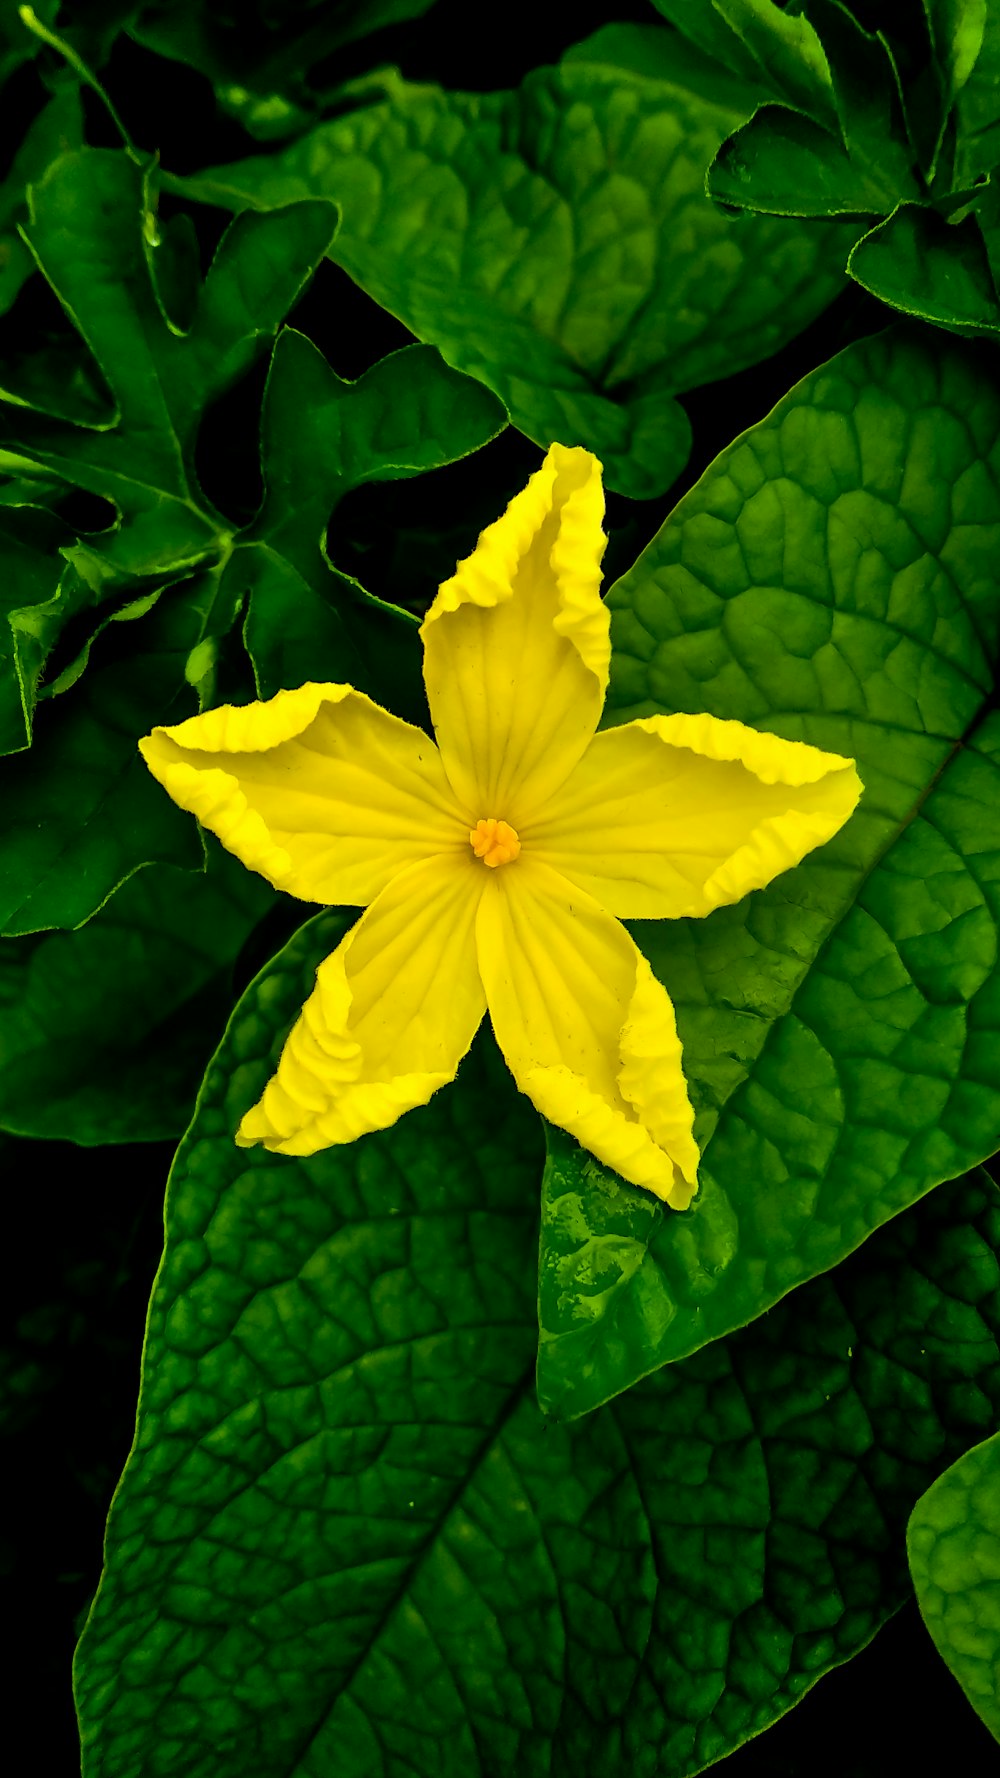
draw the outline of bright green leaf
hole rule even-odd
[[[0,0],[0,85],[7,81],[15,70],[38,53],[39,41],[24,24],[20,16],[20,0]],[[61,0],[37,0],[33,10],[43,22],[53,25]]]
[[[772,0],[711,0],[715,10],[726,22],[751,57],[761,79],[772,82],[788,103],[805,114],[832,125],[837,121],[830,69],[824,47],[809,17],[783,10]]]
[[[743,116],[658,79],[572,58],[559,68],[535,70],[515,93],[449,93],[384,77],[389,97],[317,128],[282,152],[164,182],[171,190],[234,208],[275,206],[308,195],[334,197],[343,219],[330,256],[419,337],[436,345],[448,363],[486,383],[501,398],[514,424],[545,449],[553,439],[588,446],[602,458],[609,487],[640,497],[662,493],[683,466],[690,442],[687,418],[671,396],[763,359],[814,317],[839,288],[838,259],[848,237],[824,225],[794,227],[756,218],[735,227],[704,197],[704,172],[720,142]]]
[[[748,1322],[801,1282],[835,1265],[881,1224],[935,1185],[1000,1149],[1000,719],[993,704],[1000,615],[1000,388],[980,355],[945,335],[901,327],[857,344],[809,376],[705,472],[627,575],[610,590],[613,656],[607,719],[704,710],[856,759],[865,794],[843,832],[766,888],[703,919],[633,923],[632,931],[674,1000],[702,1158],[700,1191],[688,1213],[674,1213],[618,1179],[558,1131],[551,1130],[540,1258],[540,1400],[552,1413],[577,1415],[627,1388],[639,1377]]]
[[[321,959],[344,931],[341,915],[313,919],[247,991],[208,1074],[168,1187],[166,1248],[150,1310],[136,1443],[111,1511],[104,1578],[76,1659],[86,1778],[306,1778],[514,1778],[557,1771],[683,1778],[726,1753],[788,1708],[827,1668],[857,1651],[906,1594],[903,1525],[926,1482],[988,1427],[999,1406],[1000,1221],[995,1190],[982,1174],[942,1190],[882,1233],[833,1279],[821,1278],[744,1333],[668,1368],[580,1424],[545,1423],[532,1392],[538,1125],[483,1032],[453,1085],[392,1129],[303,1160],[236,1148],[231,1133],[267,1077]]]
[[[918,1499],[907,1528],[907,1552],[921,1613],[940,1652],[972,1704],[996,1738],[1000,1741],[1000,1432],[965,1453]]]
[[[986,9],[981,45],[975,62],[957,96],[958,143],[956,161],[956,181],[960,186],[971,182],[976,176],[990,171],[1000,163],[1000,7],[990,3]]]
[[[936,59],[944,77],[946,101],[951,104],[972,73],[981,52],[990,7],[987,0],[922,0]]]
[[[181,1134],[190,1116],[205,1063],[222,1031],[232,1003],[231,968],[248,935],[275,900],[274,890],[211,842],[207,875],[152,866],[131,877],[82,931],[36,934],[0,944],[0,1128],[20,1135],[92,1144],[160,1140]]]
[[[748,82],[760,85],[767,94],[833,127],[836,116],[830,72],[824,51],[810,19],[783,12],[770,0],[709,0],[708,4],[692,6],[689,0],[652,0],[657,10],[694,44]]]
[[[900,205],[889,218],[860,239],[848,258],[848,273],[866,290],[901,311],[965,336],[1000,335],[1000,307],[983,237],[976,219],[970,215],[956,222],[947,222],[933,210],[918,205]]]

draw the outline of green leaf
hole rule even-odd
[[[749,54],[761,78],[773,84],[787,103],[805,114],[832,125],[837,121],[830,68],[824,46],[808,17],[785,12],[771,0],[712,0],[713,5]]]
[[[945,1189],[880,1235],[834,1279],[820,1279],[742,1334],[669,1368],[581,1424],[546,1424],[532,1395],[538,1125],[483,1032],[452,1086],[390,1130],[303,1160],[236,1148],[231,1131],[268,1076],[318,963],[345,929],[340,915],[313,919],[247,991],[209,1072],[168,1186],[166,1247],[150,1310],[136,1442],[110,1516],[105,1574],[76,1658],[85,1778],[297,1778],[335,1771],[338,1778],[502,1778],[571,1770],[624,1778],[644,1768],[679,1778],[722,1756],[788,1708],[825,1670],[861,1648],[907,1592],[902,1530],[913,1501],[934,1475],[987,1429],[997,1408],[1000,1220],[995,1189],[982,1174]]]
[[[824,111],[814,108],[809,116],[774,105],[762,106],[744,127],[723,143],[707,175],[707,189],[716,200],[740,208],[791,216],[829,216],[886,212],[904,198],[921,198],[924,189],[915,172],[894,68],[885,41],[868,34],[837,0],[814,0],[809,11],[820,28],[832,75],[836,117],[832,130]]]
[[[603,25],[589,37],[570,46],[559,59],[562,67],[578,62],[597,64],[668,84],[706,101],[710,106],[737,115],[750,115],[758,104],[770,96],[770,90],[751,77],[745,77],[726,67],[715,54],[706,53],[692,37],[668,26],[623,23]]]
[[[996,336],[1000,331],[1000,306],[983,237],[977,219],[971,215],[951,223],[926,207],[902,204],[891,216],[859,240],[848,258],[848,273],[867,291],[899,310],[964,336]]]
[[[8,174],[0,186],[0,315],[8,312],[28,277],[35,271],[34,261],[18,231],[18,224],[26,220],[25,186],[41,179],[50,164],[62,154],[83,145],[83,121],[79,90],[74,84],[53,96],[35,118],[23,136]]]
[[[781,11],[771,0],[711,0],[710,4],[693,7],[685,0],[652,0],[657,10],[694,44],[748,82],[759,85],[769,95],[818,120],[835,126],[836,116],[830,71],[824,50],[809,19]]]
[[[39,41],[25,25],[20,15],[20,0],[0,0],[0,85],[6,82],[15,70],[38,53]],[[38,0],[33,10],[43,22],[52,25],[59,9],[60,0]]]
[[[969,184],[977,176],[993,169],[1000,161],[1000,8],[990,3],[986,9],[981,45],[975,61],[957,96],[958,145],[956,159],[956,184]]]
[[[93,356],[113,397],[115,413],[87,432],[9,405],[0,414],[0,443],[23,458],[115,503],[122,523],[99,548],[115,569],[132,575],[185,567],[209,556],[229,529],[197,488],[193,450],[200,421],[210,403],[238,380],[272,339],[285,312],[300,294],[332,238],[336,216],[323,201],[296,205],[269,216],[239,218],[224,236],[205,280],[190,334],[179,338],[165,314],[155,283],[156,249],[141,225],[152,214],[151,180],[121,151],[86,149],[63,156],[31,192],[31,223],[24,235],[44,273]]]
[[[982,50],[985,30],[990,10],[988,0],[922,0],[937,63],[943,75],[946,104],[950,106],[971,75]]]
[[[334,569],[322,545],[327,524],[344,494],[368,481],[408,477],[466,456],[506,427],[506,414],[497,399],[476,382],[449,369],[432,347],[416,345],[387,356],[353,383],[340,378],[306,337],[287,327],[276,341],[264,397],[261,453],[266,491],[256,520],[241,534],[233,569],[251,589],[244,634],[260,697],[321,676],[316,663],[356,658],[359,681],[379,688],[384,700],[393,687],[393,708],[415,721],[423,718],[420,657],[416,621],[371,597],[356,581]]]
[[[1000,1740],[1000,1563],[1000,1436],[1000,1432],[968,1451],[931,1485],[915,1506],[907,1528],[907,1551],[920,1609],[934,1642],[973,1706],[996,1738]]]
[[[144,864],[154,862],[202,872],[205,855],[197,826],[162,794],[137,752],[137,739],[155,724],[181,720],[196,709],[184,668],[201,629],[200,583],[192,583],[182,596],[176,589],[147,615],[109,625],[94,648],[89,672],[64,695],[43,706],[36,717],[34,746],[2,763],[0,790],[3,824],[0,834],[0,936],[13,937],[57,927],[78,927],[103,905],[116,888]]]
[[[688,1213],[666,1210],[551,1130],[539,1270],[539,1399],[553,1414],[580,1415],[649,1372],[748,1322],[803,1281],[835,1265],[905,1205],[1000,1148],[1000,971],[1000,724],[994,691],[1000,615],[1000,390],[982,356],[945,336],[901,326],[853,346],[808,377],[710,467],[610,595],[613,653],[608,722],[664,711],[707,712],[856,759],[865,794],[841,834],[764,889],[703,919],[632,923],[635,937],[674,1000],[702,1158],[700,1191]]]
[[[250,932],[274,902],[274,891],[260,878],[242,868],[213,842],[205,877],[169,867],[150,867],[131,877],[82,931],[38,934],[0,944],[0,1128],[19,1135],[94,1144],[161,1140],[180,1135],[190,1117],[201,1075],[231,1009],[231,968]]]
[[[517,427],[544,449],[554,439],[591,448],[602,458],[609,487],[641,498],[661,493],[682,469],[690,447],[689,423],[673,395],[763,359],[814,317],[840,286],[837,262],[848,237],[828,226],[790,228],[761,219],[734,228],[703,195],[704,170],[722,139],[744,116],[666,81],[572,59],[560,68],[535,70],[515,93],[450,93],[384,76],[388,97],[314,130],[281,153],[164,181],[169,189],[237,209],[276,205],[310,194],[335,198],[343,220],[330,254],[366,290],[453,365],[494,389]]]
[[[897,193],[853,163],[843,144],[820,125],[780,105],[763,105],[751,120],[723,143],[709,169],[707,190],[718,203],[760,214],[791,217],[859,216],[880,212],[896,200]]]
[[[412,475],[458,459],[496,435],[506,420],[497,399],[421,345],[391,357],[353,384],[342,382],[302,335],[287,333],[274,357],[263,424],[264,502],[254,522],[238,532],[205,498],[194,473],[195,442],[205,408],[238,378],[273,334],[330,240],[335,212],[324,202],[308,201],[264,215],[243,215],[226,231],[203,286],[195,276],[190,228],[161,233],[153,213],[150,181],[125,154],[88,150],[62,158],[33,194],[32,244],[114,398],[114,411],[94,414],[93,384],[70,387],[58,360],[20,384],[49,414],[16,403],[11,377],[0,417],[6,469],[58,476],[114,503],[118,524],[76,542],[51,514],[0,507],[0,560],[6,544],[11,645],[0,649],[0,745],[24,748],[36,696],[51,700],[30,758],[9,761],[0,771],[0,932],[10,936],[83,923],[135,870],[151,862],[201,869],[203,856],[188,818],[169,806],[136,752],[137,739],[157,723],[179,721],[197,705],[248,699],[256,690],[241,643],[235,660],[230,633],[242,623],[260,696],[314,677],[351,681],[415,720],[425,719],[414,620],[332,568],[323,551],[327,521],[343,494],[367,480]],[[63,638],[62,669],[43,679],[50,651]],[[76,618],[72,650],[64,626]]]
[[[49,647],[55,612],[61,613],[64,602],[74,597],[68,587],[71,580],[81,603],[90,591],[56,551],[71,542],[73,532],[49,511],[39,505],[0,505],[0,611],[4,626],[0,636],[0,755],[16,752],[30,744],[32,718],[42,666]]]

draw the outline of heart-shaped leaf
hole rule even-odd
[[[995,1188],[981,1173],[943,1189],[878,1235],[833,1278],[819,1279],[748,1329],[655,1376],[581,1423],[546,1423],[532,1392],[539,1124],[483,1032],[452,1085],[392,1129],[303,1160],[235,1147],[231,1132],[266,1080],[322,958],[344,932],[343,916],[324,912],[308,923],[248,990],[209,1071],[168,1187],[166,1249],[151,1302],[136,1441],[110,1517],[105,1573],[76,1659],[86,1778],[319,1778],[506,1778],[565,1771],[625,1778],[645,1769],[675,1778],[699,1771],[786,1711],[823,1671],[860,1649],[907,1593],[903,1528],[915,1498],[952,1458],[984,1435],[1000,1405],[1000,1215]]]
[[[995,690],[1000,611],[1000,386],[975,351],[945,336],[901,327],[853,346],[798,384],[769,417],[725,451],[681,502],[631,571],[611,589],[613,660],[607,719],[702,710],[856,759],[864,791],[858,811],[835,839],[763,889],[702,919],[634,923],[631,930],[674,1000],[702,1156],[700,1194],[681,1215],[614,1177],[557,1130],[550,1132],[540,1262],[539,1398],[553,1414],[581,1414],[653,1370],[750,1321],[796,1285],[836,1264],[874,1229],[936,1184],[1000,1149],[1000,727]]]
[[[662,492],[684,466],[691,442],[687,419],[673,395],[758,361],[807,324],[837,292],[849,237],[833,225],[776,223],[756,218],[736,230],[704,196],[704,171],[724,137],[747,112],[664,79],[662,62],[647,60],[648,74],[581,59],[579,50],[559,68],[536,69],[514,93],[451,93],[385,76],[386,99],[316,128],[284,150],[164,183],[172,190],[237,209],[281,204],[310,195],[334,198],[342,223],[329,255],[420,338],[436,345],[448,363],[486,383],[502,400],[514,423],[544,449],[554,440],[591,447],[603,461],[607,486],[641,498]]]

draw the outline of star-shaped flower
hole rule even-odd
[[[498,1044],[519,1086],[539,1110],[622,1176],[682,1210],[696,1192],[698,1155],[672,1004],[620,920],[701,916],[766,884],[835,834],[855,808],[861,789],[853,761],[706,714],[643,718],[597,733],[610,670],[609,618],[598,589],[604,544],[601,466],[586,450],[553,445],[540,468],[439,591],[422,625],[425,684],[437,742],[345,684],[311,683],[243,707],[223,706],[151,734],[139,743],[146,763],[174,800],[277,888],[308,901],[362,906],[367,910],[317,972],[316,984],[285,1044],[276,1074],[238,1129],[236,1141],[302,1157],[390,1125],[453,1078],[488,1007]]]

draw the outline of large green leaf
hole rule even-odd
[[[331,567],[324,550],[325,525],[343,494],[367,480],[413,475],[464,456],[500,431],[506,418],[497,398],[422,345],[391,356],[352,384],[339,379],[305,337],[289,332],[276,349],[267,387],[262,442],[265,497],[255,521],[238,531],[205,497],[195,476],[194,449],[203,413],[267,345],[332,237],[334,209],[316,201],[237,219],[224,236],[203,285],[190,260],[190,233],[164,234],[152,213],[150,179],[125,154],[89,149],[60,159],[32,194],[32,246],[89,350],[93,377],[67,378],[64,355],[10,373],[0,419],[4,467],[30,478],[47,472],[111,501],[119,521],[75,543],[46,511],[5,506],[0,541],[9,568],[4,610],[12,637],[0,661],[0,746],[25,748],[36,696],[48,700],[31,753],[0,766],[0,932],[10,936],[82,924],[132,872],[149,862],[197,867],[203,861],[196,834],[148,778],[135,742],[155,724],[180,720],[199,706],[271,692],[310,678],[349,680],[417,720],[423,713],[415,621]],[[84,625],[61,671],[44,681],[47,658],[71,617]],[[257,686],[241,645],[234,662],[230,632],[241,623]],[[115,406],[101,400],[96,376],[104,381]]]
[[[1000,1432],[968,1451],[930,1487],[915,1505],[907,1530],[907,1546],[911,1571],[922,1615],[938,1648],[972,1704],[999,1741],[1000,1737]]]
[[[601,457],[609,487],[640,497],[662,493],[684,465],[690,445],[687,417],[671,396],[763,359],[814,317],[838,290],[846,237],[833,225],[781,225],[762,218],[733,227],[705,197],[703,174],[721,140],[747,113],[663,79],[663,57],[649,61],[650,75],[581,59],[579,50],[560,67],[535,70],[514,93],[450,93],[384,76],[387,98],[313,130],[283,151],[166,182],[170,189],[237,209],[277,205],[310,195],[336,199],[342,224],[330,253],[359,284],[453,365],[492,387],[519,428],[544,449],[554,439],[590,447]]]
[[[231,968],[249,934],[276,898],[264,880],[243,868],[212,841],[206,877],[169,867],[150,867],[131,877],[82,931],[36,934],[0,945],[0,1128],[20,1135],[90,1144],[160,1140],[180,1135],[191,1115],[198,1083],[232,1006]]]
[[[707,470],[627,575],[611,589],[613,664],[606,720],[701,709],[856,759],[865,794],[845,830],[767,888],[704,919],[634,923],[633,932],[674,1000],[702,1156],[700,1194],[682,1215],[612,1175],[557,1130],[550,1133],[540,1264],[539,1398],[553,1414],[581,1414],[654,1369],[751,1320],[796,1285],[835,1264],[879,1225],[938,1183],[1000,1149],[1000,723],[994,690],[1000,613],[1000,387],[979,355],[945,336],[901,327],[853,346],[806,379]]]
[[[110,1516],[105,1574],[77,1658],[85,1778],[199,1778],[515,1778],[546,1772],[615,1775],[654,1769],[669,1778],[698,1771],[785,1711],[826,1668],[857,1651],[906,1594],[905,1517],[927,1482],[988,1428],[999,1404],[1000,1220],[995,1189],[982,1174],[948,1187],[891,1226],[833,1278],[818,1280],[747,1331],[667,1369],[580,1424],[545,1423],[532,1393],[538,1125],[483,1032],[451,1087],[389,1131],[302,1161],[235,1147],[231,1132],[267,1076],[321,958],[344,930],[341,915],[321,913],[248,989],[208,1075],[168,1187],[166,1250],[151,1305],[136,1442]]]

